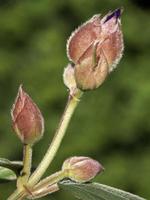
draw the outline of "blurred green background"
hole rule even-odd
[[[0,0],[0,125],[0,157],[5,157],[11,160],[22,160],[22,146],[20,142],[13,132],[11,126],[10,110],[15,98],[19,84],[23,83],[25,89],[39,106],[45,118],[45,136],[34,148],[33,162],[35,166],[39,163],[52,138],[67,98],[67,90],[63,84],[62,77],[63,70],[68,62],[66,55],[66,41],[72,31],[79,25],[97,13],[106,13],[110,10],[123,6],[124,10],[122,18],[125,46],[125,50],[123,58],[118,67],[101,87],[93,92],[87,92],[82,99],[73,118],[56,158],[47,173],[48,174],[60,169],[63,160],[70,156],[77,155],[91,156],[101,162],[104,166],[106,170],[103,174],[98,176],[95,180],[96,181],[116,187],[138,194],[148,199],[150,196],[150,94],[150,67],[149,63],[150,51],[150,8],[147,1],[125,0],[62,0]],[[15,183],[0,184],[0,200],[4,200],[15,189]],[[48,196],[42,199],[62,200],[68,199],[73,200],[76,199],[62,190],[54,195]]]

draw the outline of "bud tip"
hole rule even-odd
[[[111,19],[111,18],[115,17],[117,21],[118,17],[119,19],[121,15],[123,10],[122,8],[119,8],[109,14],[108,15],[104,22],[105,23]]]

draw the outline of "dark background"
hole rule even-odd
[[[11,129],[11,123],[10,110],[17,92],[20,83],[23,83],[25,89],[37,104],[43,113],[45,120],[45,136],[39,143],[35,145],[33,159],[34,166],[38,164],[47,148],[52,138],[61,114],[63,110],[67,96],[67,90],[63,84],[62,77],[63,69],[68,62],[66,55],[66,41],[72,31],[79,25],[97,13],[101,13],[105,14],[110,10],[120,7],[124,8],[122,19],[125,47],[124,55],[117,69],[109,77],[102,87],[92,92],[88,92],[84,95],[68,129],[67,134],[58,153],[47,174],[49,174],[61,168],[63,160],[70,156],[79,155],[90,156],[96,159],[102,163],[106,169],[104,173],[96,178],[95,181],[117,187],[142,196],[148,199],[150,196],[150,89],[150,67],[149,63],[150,51],[150,12],[149,1],[123,0],[28,0],[0,0],[0,157],[5,157],[11,160],[22,160],[22,145]],[[0,199],[5,199],[15,189],[15,183],[0,184]],[[43,198],[45,199],[75,199],[68,193],[61,191],[56,194]]]

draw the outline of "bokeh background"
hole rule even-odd
[[[13,132],[11,126],[10,110],[17,92],[19,84],[23,83],[25,89],[39,106],[45,118],[45,136],[34,148],[33,162],[35,166],[39,163],[52,138],[61,114],[64,108],[67,97],[67,91],[63,83],[62,78],[63,69],[68,62],[66,55],[66,41],[72,31],[79,25],[97,13],[106,13],[111,10],[121,7],[125,8],[122,18],[125,46],[125,50],[123,58],[117,68],[100,88],[92,92],[87,92],[83,97],[70,125],[66,135],[55,159],[47,173],[48,174],[60,169],[63,160],[70,156],[77,155],[91,156],[101,162],[105,167],[105,172],[97,177],[96,181],[126,190],[137,194],[149,199],[150,197],[150,77],[150,65],[149,61],[150,53],[150,12],[149,1],[134,0],[56,0],[0,0],[0,157],[5,157],[11,160],[22,160],[22,146],[20,142]],[[0,199],[3,200],[15,189],[15,183],[0,184]],[[61,191],[56,194],[43,198],[44,199],[60,200],[65,199],[76,200],[71,195],[63,191]]]

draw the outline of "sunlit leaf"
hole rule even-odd
[[[11,170],[7,168],[1,167],[0,168],[0,182],[11,181],[16,179],[16,174]]]
[[[97,183],[89,183],[81,184],[77,183],[67,180],[68,181],[64,181],[59,184],[60,188],[70,191],[74,196],[80,199],[85,200],[147,200],[143,198],[125,191],[115,188],[105,185]]]
[[[15,171],[13,172],[17,175],[19,175],[19,174],[21,170],[23,165],[21,161],[11,161],[7,159],[3,158],[0,158],[0,166],[6,168],[11,169],[9,170]]]

